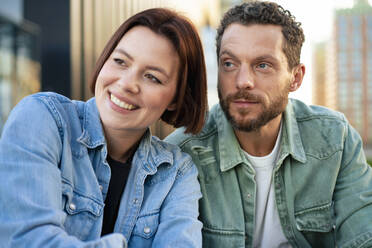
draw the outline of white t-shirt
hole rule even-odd
[[[282,230],[275,201],[275,196],[274,185],[272,182],[273,169],[278,155],[282,126],[280,126],[279,134],[276,141],[274,148],[270,154],[262,157],[258,157],[252,156],[247,153],[245,153],[249,161],[255,169],[256,173],[255,179],[257,184],[255,216],[255,225],[253,241],[253,247],[274,248],[289,248],[291,247]]]

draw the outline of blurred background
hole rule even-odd
[[[170,7],[188,16],[198,28],[204,45],[208,75],[208,91],[209,107],[218,102],[217,89],[217,64],[215,52],[215,30],[223,13],[233,5],[241,3],[242,0],[69,0],[0,0],[0,131],[14,105],[25,96],[40,91],[53,91],[74,99],[86,100],[92,96],[88,88],[89,79],[95,62],[107,41],[119,25],[130,16],[144,9],[155,7]],[[306,38],[303,48],[301,58],[306,67],[306,76],[301,88],[290,96],[311,104],[322,105],[343,112],[362,137],[367,157],[372,161],[372,0],[314,0],[310,1],[288,0],[273,0],[285,8],[291,11],[302,24]],[[163,123],[159,122],[152,127],[153,134],[163,138],[173,129]]]

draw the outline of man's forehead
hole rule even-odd
[[[260,48],[265,49],[272,49],[274,50],[278,48],[282,51],[283,34],[282,36],[281,27],[277,25],[261,24],[252,24],[246,25],[235,23],[228,25],[222,37],[221,42],[221,47],[220,54],[224,52],[224,50],[233,50],[238,48],[242,50],[256,50]]]
[[[270,36],[278,38],[282,38],[283,36],[282,32],[282,28],[280,25],[266,24],[249,24],[233,23],[229,25],[228,25],[223,33],[221,41],[228,39],[234,38],[243,39],[262,37],[266,37]]]

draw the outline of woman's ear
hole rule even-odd
[[[292,70],[293,75],[289,89],[290,89],[290,92],[293,92],[297,90],[301,85],[304,77],[305,71],[305,66],[302,64],[300,64],[294,68],[293,67],[293,72]]]
[[[176,108],[177,104],[174,102],[172,102],[167,108],[168,111],[172,111],[176,110]]]

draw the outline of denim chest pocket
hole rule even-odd
[[[65,229],[67,233],[74,236],[79,238],[81,240],[86,240],[89,235],[91,235],[92,229],[97,224],[99,219],[103,212],[103,204],[96,201],[88,197],[78,193],[74,191],[73,193],[67,192],[63,193],[64,203],[64,210],[67,215],[64,224]]]
[[[137,219],[135,226],[132,233],[131,239],[129,245],[130,247],[130,243],[139,244],[141,244],[141,247],[151,247],[155,234],[157,231],[159,223],[159,212],[155,212],[153,213],[144,215],[140,215]]]
[[[295,214],[296,224],[297,229],[300,231],[311,245],[313,247],[335,247],[335,222],[333,209],[333,205],[331,204],[327,204],[296,212]]]

